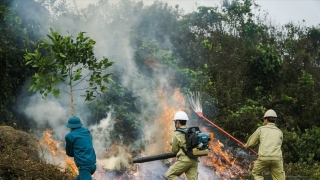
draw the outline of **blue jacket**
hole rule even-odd
[[[73,129],[65,136],[66,146],[66,154],[71,157],[74,157],[75,165],[76,163],[77,167],[82,166],[88,166],[96,164],[96,156],[95,151],[93,147],[91,134],[90,134],[89,130],[81,127],[82,128]]]

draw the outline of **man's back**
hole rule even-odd
[[[74,129],[69,133],[67,134],[65,138],[66,142],[66,152],[68,156],[74,157],[75,162],[78,167],[82,165],[92,165],[96,163],[96,155],[93,147],[92,140],[89,130],[84,128],[76,128],[78,129]]]
[[[269,123],[268,125],[263,126],[259,128],[260,130],[260,141],[259,152],[259,156],[265,157],[282,157],[282,153],[281,148],[283,137],[281,130],[276,127],[273,123]]]
[[[253,147],[259,143],[259,147],[258,158],[255,162],[252,170],[252,174],[255,180],[263,180],[263,172],[267,169],[269,170],[271,175],[272,175],[272,179],[285,180],[285,173],[283,169],[283,163],[281,147],[283,139],[283,135],[280,129],[275,126],[276,118],[277,120],[277,115],[275,111],[271,109],[267,110],[262,118],[264,126],[258,128],[249,138],[245,146],[247,148]]]
[[[282,158],[282,154],[281,147],[283,139],[283,135],[280,129],[277,128],[274,123],[270,123],[266,125],[259,128],[258,129],[260,132],[260,139],[259,137],[260,142],[259,149],[259,158],[268,157]]]

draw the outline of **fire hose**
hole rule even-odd
[[[176,157],[176,154],[172,153],[167,153],[161,154],[150,156],[138,158],[133,160],[133,163],[142,163],[152,161],[166,159]],[[202,112],[196,112],[199,116],[215,127],[219,130],[221,131],[235,141],[244,147],[246,146],[240,141],[228,133],[212,122],[206,118],[204,117]],[[254,150],[250,149],[248,149],[256,155],[259,155]]]
[[[225,134],[238,143],[242,146],[245,147],[245,144],[244,144],[240,141],[228,133],[212,122],[206,118],[204,117],[202,112],[196,112],[201,118],[205,120],[212,125]],[[256,155],[258,155],[258,153],[251,149],[249,149],[250,151]]]
[[[158,154],[158,155],[144,157],[138,158],[133,160],[133,163],[142,163],[152,161],[166,159],[176,157],[176,155],[175,154],[171,152],[171,153]],[[245,147],[245,145],[240,141],[228,133],[212,122],[205,117],[204,117],[202,112],[200,111],[198,112],[196,112],[199,116],[215,127],[222,132],[241,145],[241,146]],[[251,149],[249,149],[250,151],[256,155],[258,155],[258,153]]]

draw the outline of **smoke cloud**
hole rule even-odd
[[[41,15],[24,13],[23,16],[31,15],[33,20],[41,20],[43,29],[42,31],[44,38],[49,32],[49,28],[55,30],[59,29],[62,35],[71,35],[75,36],[81,31],[91,38],[96,41],[95,50],[95,55],[98,59],[104,56],[114,63],[109,72],[122,72],[120,79],[123,86],[131,90],[134,96],[140,100],[137,106],[141,112],[137,120],[141,121],[141,133],[142,139],[127,147],[122,144],[121,134],[118,135],[118,140],[115,145],[110,139],[110,134],[113,130],[115,120],[111,112],[106,112],[106,118],[99,120],[94,120],[99,123],[93,125],[89,125],[93,120],[88,118],[90,112],[87,108],[83,97],[80,96],[82,92],[76,92],[74,96],[75,106],[75,114],[80,118],[82,122],[91,132],[95,149],[97,154],[99,166],[110,170],[114,169],[119,170],[123,167],[130,167],[130,162],[132,159],[132,155],[129,149],[139,149],[139,144],[155,144],[148,149],[148,153],[163,153],[164,149],[162,144],[165,136],[170,136],[173,131],[173,123],[167,124],[157,123],[164,120],[159,118],[165,109],[157,102],[162,98],[165,104],[170,104],[165,98],[171,99],[172,94],[168,91],[172,91],[168,81],[172,75],[168,71],[157,65],[157,71],[151,76],[147,76],[140,72],[134,60],[134,50],[130,44],[130,29],[139,19],[140,14],[120,14],[128,12],[121,6],[114,3],[112,5],[103,0],[98,7],[93,7],[95,12],[90,11],[90,9],[78,9],[78,13],[79,19],[71,15],[55,16],[48,16],[46,20]],[[64,150],[64,136],[70,131],[65,126],[70,114],[70,99],[68,94],[62,93],[59,99],[49,96],[44,100],[38,92],[30,96],[21,96],[18,101],[24,102],[18,106],[26,116],[37,124],[36,130],[39,135],[47,128],[52,128],[52,137],[58,142],[62,142],[60,148]],[[25,11],[32,12],[37,12],[34,8],[27,5]],[[54,5],[49,5],[48,8],[53,15]],[[80,83],[77,89],[85,88],[85,83]],[[173,117],[174,110],[167,115]],[[167,38],[166,43],[169,47],[171,44]],[[65,89],[64,85],[59,85],[59,88]],[[125,1],[129,5],[133,2]],[[145,29],[145,31],[152,31],[152,29]],[[107,22],[110,25],[102,25]],[[168,131],[163,131],[163,129],[168,129]],[[158,96],[162,94],[166,96]],[[172,109],[176,108],[172,105]],[[157,136],[153,135],[157,132]],[[171,126],[171,129],[166,128]],[[117,153],[112,154],[113,151]]]
[[[172,87],[174,79],[174,75],[170,67],[162,66],[158,60],[161,56],[156,56],[156,58],[149,58],[150,67],[152,73],[143,73],[135,61],[135,50],[131,42],[132,34],[131,29],[143,17],[140,11],[133,11],[133,2],[123,0],[118,5],[114,2],[111,4],[106,1],[100,1],[98,6],[90,6],[86,9],[77,9],[76,16],[69,14],[65,14],[62,16],[49,16],[47,20],[37,14],[33,19],[39,18],[43,24],[39,27],[43,27],[42,31],[44,38],[49,32],[49,27],[55,30],[59,30],[64,35],[70,34],[74,36],[81,31],[91,38],[96,41],[95,50],[95,56],[99,59],[104,56],[114,63],[110,68],[108,73],[116,72],[120,77],[115,77],[121,84],[132,92],[134,97],[138,99],[135,105],[140,112],[136,120],[141,126],[140,138],[128,145],[123,144],[123,136],[119,133],[115,134],[111,134],[114,130],[114,126],[117,121],[114,116],[113,107],[109,107],[110,111],[105,112],[105,117],[101,119],[90,119],[90,112],[84,98],[80,96],[82,93],[77,91],[74,95],[75,107],[75,113],[81,120],[85,127],[90,130],[97,156],[98,168],[97,173],[104,173],[103,168],[109,170],[122,170],[122,168],[132,168],[133,151],[150,155],[168,152],[170,151],[169,141],[174,130],[174,126],[172,119],[176,111],[182,110],[186,110],[190,116],[192,110],[188,109],[183,95],[178,87]],[[64,136],[70,131],[65,126],[70,114],[70,98],[68,94],[62,94],[58,100],[50,96],[43,100],[39,92],[30,96],[23,94],[19,97],[19,108],[26,116],[37,124],[36,130],[39,134],[47,128],[52,128],[52,138],[58,142],[61,142],[59,150],[64,150]],[[134,166],[139,168],[139,172],[147,174],[154,178],[156,177],[161,178],[172,162],[165,163],[158,161]],[[164,38],[162,46],[170,49],[172,45],[169,38]],[[149,34],[153,34],[154,29],[147,27],[141,27],[141,29]],[[203,167],[199,176],[205,179],[210,178],[206,176],[205,169]],[[64,165],[64,159],[59,157],[53,163]],[[47,153],[43,156],[51,163],[52,157]],[[33,7],[27,6],[26,11],[34,12]],[[87,85],[83,82],[76,89],[81,89]],[[51,14],[57,15],[54,11],[54,7],[50,7]],[[192,126],[198,126],[197,122],[191,121]],[[131,127],[126,127],[126,131],[132,131]],[[116,141],[111,139],[112,136],[116,137]],[[64,89],[63,84],[58,87]],[[150,177],[146,177],[143,179],[150,179]],[[30,15],[27,13],[22,16]],[[98,122],[93,125],[92,122]],[[139,9],[139,5],[135,8]]]

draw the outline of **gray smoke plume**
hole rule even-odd
[[[140,172],[139,179],[159,179],[173,161],[158,161],[135,165],[131,164],[133,157],[132,150],[148,156],[170,151],[166,146],[170,142],[174,127],[172,120],[174,113],[179,110],[186,110],[190,116],[192,110],[188,109],[180,91],[177,87],[172,87],[174,76],[170,67],[161,64],[161,55],[155,53],[149,62],[152,75],[147,75],[141,71],[135,61],[135,52],[137,51],[131,43],[132,33],[132,27],[143,18],[141,11],[133,11],[134,3],[127,0],[109,3],[105,0],[101,0],[98,6],[89,6],[83,9],[75,9],[76,15],[67,13],[59,16],[59,12],[55,11],[54,4],[48,4],[52,16],[47,20],[37,14],[32,19],[40,19],[44,23],[42,31],[44,38],[49,32],[49,27],[55,30],[60,30],[62,35],[71,35],[75,36],[81,31],[86,33],[85,35],[96,41],[95,50],[95,56],[99,59],[104,56],[114,63],[110,68],[108,73],[116,72],[121,75],[116,77],[123,87],[129,89],[138,100],[134,103],[140,114],[136,119],[141,125],[141,138],[126,147],[123,143],[123,135],[119,134],[111,134],[114,130],[115,119],[112,105],[109,107],[110,111],[106,112],[104,118],[95,120],[89,119],[90,114],[87,104],[79,91],[74,93],[75,113],[81,120],[85,127],[90,130],[97,156],[98,167],[95,177],[102,179],[110,179],[114,177],[126,179],[130,179],[130,174],[123,173],[119,175],[116,174],[124,168],[135,170],[129,172]],[[41,133],[48,128],[52,129],[52,138],[59,143],[58,150],[64,152],[64,136],[70,131],[65,126],[70,114],[70,96],[62,93],[59,99],[49,96],[42,100],[40,93],[30,95],[23,94],[18,100],[20,103],[19,107],[26,116],[37,124],[33,131],[41,137]],[[48,149],[41,154],[51,163],[65,165],[64,159],[67,155],[63,154],[54,157]],[[200,163],[199,178],[204,179],[209,179],[213,177],[211,168],[206,167]],[[169,55],[172,45],[168,37],[164,36],[163,46],[167,48]],[[152,37],[154,29],[150,28],[140,27]],[[76,88],[80,89],[86,86],[84,81]],[[111,136],[116,137],[117,141],[111,140]],[[191,122],[194,127],[199,122]],[[31,12],[37,11],[29,7]],[[62,84],[58,87],[65,89]],[[131,127],[126,127],[128,132]],[[26,17],[30,14],[22,14]],[[25,88],[30,85],[26,83]]]
[[[165,128],[160,124],[155,124],[157,118],[161,116],[163,109],[162,105],[158,103],[160,87],[166,87],[161,89],[166,90],[169,85],[168,79],[171,75],[158,67],[157,72],[152,76],[146,76],[139,71],[134,59],[134,50],[130,44],[130,31],[132,27],[141,16],[138,14],[132,14],[124,9],[124,5],[113,3],[111,4],[106,1],[101,1],[98,7],[90,7],[87,9],[77,9],[78,18],[72,15],[67,14],[62,16],[56,16],[60,14],[53,10],[57,4],[46,4],[52,15],[49,19],[45,20],[40,15],[34,14],[33,19],[42,20],[38,22],[51,22],[49,23],[44,23],[42,32],[44,37],[49,33],[49,27],[55,30],[60,30],[61,35],[71,35],[76,36],[79,31],[86,32],[85,35],[96,41],[95,50],[95,55],[99,60],[103,55],[115,64],[110,67],[110,72],[122,72],[120,79],[123,86],[129,89],[133,92],[133,96],[137,97],[140,101],[136,105],[141,111],[139,119],[142,123],[141,129],[142,135],[141,143],[149,142],[158,143],[163,143],[163,138],[167,132],[161,130]],[[106,112],[105,119],[93,120],[99,123],[88,126],[92,119],[87,119],[89,111],[86,108],[86,103],[80,92],[75,92],[74,96],[75,106],[75,113],[81,120],[86,127],[91,131],[99,165],[106,169],[113,170],[119,170],[123,167],[131,167],[130,162],[133,156],[128,148],[135,149],[139,142],[135,142],[129,147],[122,146],[122,136],[118,135],[118,143],[115,147],[110,138],[110,133],[113,129],[115,119],[112,116],[112,112]],[[40,137],[42,132],[48,127],[52,129],[52,138],[58,142],[61,142],[60,147],[64,151],[64,136],[70,131],[65,126],[70,115],[70,99],[68,94],[62,93],[58,100],[50,95],[44,100],[38,92],[30,97],[19,97],[21,111],[30,119],[37,123],[35,131]],[[150,148],[149,152],[158,153],[164,150],[160,148]],[[80,89],[86,85],[84,81],[76,89]],[[128,3],[129,6],[133,4],[129,1],[122,1],[122,3]],[[62,89],[67,88],[62,85],[57,85]],[[29,7],[31,12],[36,12],[36,10]],[[167,38],[166,43],[170,47],[170,42]],[[117,151],[115,154],[107,154],[113,151]],[[94,8],[95,12],[90,11],[90,8]],[[145,31],[153,31],[150,29],[145,29]],[[155,132],[160,135],[154,136]],[[155,144],[154,147],[159,146],[163,146]],[[45,155],[49,160],[50,156]],[[165,90],[162,94],[167,94]],[[28,17],[28,14],[23,15]],[[62,162],[55,162],[63,164]]]

